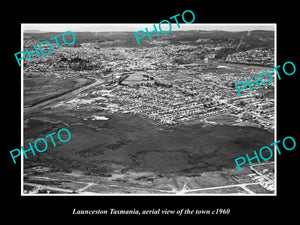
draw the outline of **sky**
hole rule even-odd
[[[147,27],[149,31],[153,31],[153,24],[146,24],[142,23],[138,24],[134,24],[130,23],[126,24],[91,24],[64,24],[60,23],[52,24],[36,24],[22,23],[23,30],[37,30],[45,32],[63,32],[67,31],[78,32],[101,32],[124,31],[135,32],[139,30],[143,30]],[[276,24],[237,24],[200,24],[194,23],[190,24],[180,23],[179,21],[180,28],[178,28],[176,23],[172,23],[172,31],[181,30],[213,30],[236,31],[261,30],[269,30],[274,31]],[[169,25],[166,23],[162,23],[162,30],[167,31],[169,30]],[[158,24],[159,23],[155,24],[158,30]]]

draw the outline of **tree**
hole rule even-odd
[[[217,59],[225,59],[227,56],[236,52],[236,49],[234,48],[224,48],[220,49],[217,53],[215,57]]]
[[[239,101],[237,105],[242,107],[246,105],[246,102],[242,100],[240,101]]]
[[[175,57],[177,58],[173,58],[172,62],[175,63],[180,64],[184,64],[185,62],[184,58],[182,57]]]

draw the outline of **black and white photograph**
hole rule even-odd
[[[2,20],[3,58],[2,65],[5,70],[2,76],[2,142],[3,202],[3,221],[13,222],[19,217],[24,224],[51,223],[55,224],[66,223],[132,223],[136,221],[161,223],[166,222],[213,224],[253,221],[259,224],[276,222],[281,218],[296,219],[298,209],[295,205],[297,196],[298,151],[297,146],[298,122],[297,87],[298,45],[296,5],[289,2],[267,4],[262,2],[195,2],[194,6],[184,2],[166,4],[150,2],[113,2],[111,7],[105,2],[78,2],[37,4],[32,2],[21,5],[6,7]]]
[[[273,152],[262,152],[271,160],[253,159],[246,162],[234,159],[248,155],[250,159],[256,155],[252,151],[274,142],[275,118],[275,89],[276,77],[263,76],[260,80],[264,84],[254,83],[261,73],[275,67],[276,45],[276,24],[179,24],[173,23],[168,27],[163,27],[162,31],[173,30],[167,34],[155,32],[153,24],[22,24],[23,46],[27,54],[22,61],[23,83],[23,146],[27,157],[22,158],[23,167],[22,194],[29,195],[159,195],[276,195],[276,166],[274,162]],[[243,89],[235,84],[247,80],[252,84]],[[133,38],[133,33],[139,30],[137,38],[146,33],[144,39]],[[39,57],[33,46],[39,46]]]

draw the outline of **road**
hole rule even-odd
[[[74,183],[82,183],[87,185],[75,191],[68,189],[67,189],[56,187],[46,185],[36,184],[32,183],[24,182],[24,185],[31,186],[32,186],[35,188],[28,193],[29,194],[35,194],[39,193],[40,190],[48,190],[71,194],[72,193],[80,194],[85,192],[86,189],[92,186],[102,186],[96,183],[90,182],[85,183],[85,182],[74,181],[76,182]],[[113,187],[122,189],[123,188],[127,188],[132,190],[133,191],[138,191],[136,190],[142,191],[157,192],[169,194],[173,194],[177,192],[174,191],[164,190],[148,188],[138,187],[132,187],[126,186],[105,184],[105,187]],[[101,193],[91,192],[90,193],[95,194],[99,194]]]
[[[146,188],[131,187],[127,187],[116,185],[107,185],[105,186],[113,187],[117,187],[121,189],[124,188],[128,188],[134,190],[150,191],[151,192],[156,191],[154,192],[159,192],[167,194],[187,194],[187,193],[191,194],[194,192],[212,190],[227,188],[239,187],[246,191],[249,194],[258,194],[245,187],[248,185],[256,185],[258,184],[269,183],[265,181],[263,182],[256,182],[239,184],[220,186],[206,188],[192,189],[187,189],[183,188],[182,190],[178,191],[173,190],[171,191],[167,190],[163,190]],[[61,192],[66,193],[75,193],[79,194],[83,192],[88,188],[95,185],[99,185],[100,184],[92,183],[87,183],[87,186],[86,186],[75,191],[70,190],[46,185],[34,184],[25,182],[24,185],[32,186],[36,188],[29,192],[29,194],[34,194],[38,193],[39,190],[43,190],[43,189]],[[93,193],[96,194],[100,194],[98,193]]]
[[[140,187],[132,187],[124,185],[109,184],[105,184],[104,187],[109,187],[123,189],[125,188],[133,191],[134,194],[137,191],[144,191],[151,193],[172,194],[181,195],[188,194],[192,194],[195,192],[203,191],[218,190],[226,188],[226,189],[231,188],[239,187],[243,189],[246,193],[251,194],[258,194],[246,187],[249,185],[267,184],[271,184],[275,182],[268,177],[260,173],[252,167],[251,168],[254,172],[265,180],[257,182],[242,183],[234,184],[219,186],[203,188],[188,189],[186,182],[183,186],[181,190],[175,190],[177,189],[169,190],[164,190],[152,188]],[[76,181],[65,179],[63,180],[65,181],[79,183],[85,185],[78,189],[73,191],[69,189],[60,188],[46,185],[37,184],[25,182],[24,184],[29,186],[33,186],[35,188],[28,193],[30,194],[37,194],[40,190],[44,190],[57,191],[63,193],[86,194],[86,189],[87,189],[93,186],[103,186],[98,183],[81,181]],[[34,176],[34,178],[44,179],[47,180],[60,181],[60,179],[55,179],[46,177]],[[91,194],[100,194],[95,192],[88,192]]]
[[[264,183],[268,183],[266,182],[253,182],[251,183],[246,183],[230,185],[220,186],[205,188],[196,189],[192,189],[181,191],[182,194],[189,193],[191,193],[199,191],[213,190],[225,188],[240,187],[250,194],[258,194],[250,190],[245,186],[250,185],[255,185]]]
[[[55,101],[61,101],[68,98],[76,96],[81,92],[93,87],[104,83],[105,81],[101,79],[95,79],[95,83],[94,81],[93,83],[76,89],[66,93],[57,97],[52,98],[39,103],[33,106],[24,108],[24,113],[29,113],[40,108],[50,104],[54,102]]]

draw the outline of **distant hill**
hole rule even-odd
[[[274,45],[274,32],[272,31],[260,30],[233,32],[218,30],[209,31],[201,30],[191,30],[189,31],[175,31],[168,34],[160,34],[160,37],[155,36],[155,34],[151,35],[152,39],[160,41],[164,40],[169,41],[172,45],[182,44],[183,40],[186,44],[197,45],[203,45],[196,41],[199,39],[209,39],[212,44],[226,44],[234,48],[239,45],[239,49],[246,50],[259,47],[272,48]],[[134,32],[74,32],[76,36],[76,45],[79,45],[83,43],[93,43],[98,44],[102,47],[139,47],[138,46],[134,36]],[[38,30],[25,30],[24,33],[28,35],[30,32],[30,38],[41,40],[45,40],[63,33],[59,32],[42,32]],[[156,45],[146,37],[141,40],[142,45],[140,47],[151,47]],[[24,38],[26,38],[25,34]]]
[[[24,33],[45,33],[45,32],[35,29],[27,29],[29,30],[24,30]]]

